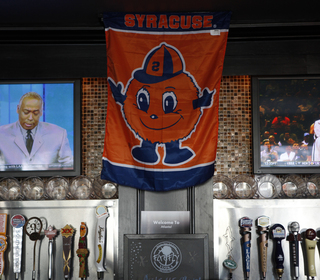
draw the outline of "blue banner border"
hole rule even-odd
[[[134,187],[138,189],[149,191],[167,191],[191,187],[203,183],[213,176],[215,167],[214,163],[204,166],[197,167],[184,170],[174,171],[155,171],[143,169],[132,168],[114,165],[107,160],[103,160],[103,168],[101,174],[101,179],[112,181],[122,185]]]

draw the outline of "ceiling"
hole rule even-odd
[[[245,1],[225,0],[204,0],[198,1],[184,0],[32,0],[0,0],[0,57],[2,65],[0,72],[1,78],[60,77],[102,77],[106,75],[105,66],[107,62],[105,44],[104,26],[102,21],[103,13],[108,12],[148,13],[159,12],[203,12],[232,11],[224,68],[224,75],[247,75],[320,74],[320,22],[319,1],[311,0],[300,1],[296,0],[288,1],[270,0],[265,2],[249,0]]]

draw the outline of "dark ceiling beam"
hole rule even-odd
[[[0,43],[3,44],[65,44],[104,44],[105,42],[104,27],[64,27],[41,27],[43,28],[35,27],[0,27]],[[305,22],[303,23],[283,23],[245,24],[230,24],[228,41],[272,40],[315,39],[320,38],[320,22]]]
[[[1,79],[59,78],[96,77],[107,77],[107,64],[104,27],[78,27],[72,28],[68,27],[62,28],[49,27],[37,28],[26,27],[14,28],[2,28],[0,30],[0,42],[1,64],[0,75]],[[300,24],[231,24],[229,34],[223,71],[223,75],[320,75],[320,27],[318,22]]]

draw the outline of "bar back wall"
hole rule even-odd
[[[251,103],[251,81],[250,76],[224,76],[221,83],[219,113],[219,137],[216,162],[216,169],[215,174],[222,174],[231,178],[240,174],[252,174],[252,127],[251,114],[252,110]],[[82,78],[82,174],[91,177],[99,176],[101,168],[105,128],[105,122],[107,106],[107,78]]]

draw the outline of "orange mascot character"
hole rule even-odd
[[[201,92],[193,76],[189,73],[185,71],[184,59],[178,50],[172,46],[162,42],[161,44],[149,52],[145,58],[142,68],[134,70],[125,90],[121,81],[117,84],[110,78],[107,78],[115,101],[121,106],[122,114],[128,126],[134,134],[141,140],[139,145],[132,148],[131,153],[134,159],[141,163],[152,165],[159,163],[161,159],[157,149],[159,145],[164,146],[164,156],[162,162],[165,165],[175,166],[180,165],[189,161],[195,156],[195,152],[189,147],[182,147],[181,143],[196,131],[196,127],[202,115],[202,107],[210,107],[216,90],[210,91],[206,88]]]

